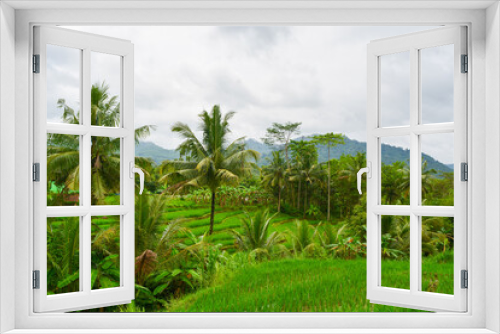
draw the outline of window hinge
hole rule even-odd
[[[468,73],[468,55],[462,54],[461,57],[461,73]]]
[[[463,289],[467,289],[468,287],[468,271],[466,270],[461,270],[461,288]]]
[[[38,270],[34,270],[32,279],[33,281],[33,286],[32,284],[33,289],[40,289],[40,271]]]
[[[40,73],[40,55],[33,55],[33,73]]]
[[[34,54],[33,57],[33,73],[40,73],[40,55],[36,54]]]
[[[466,163],[461,163],[461,181],[468,181],[468,164]]]
[[[40,164],[38,163],[34,163],[33,165],[32,174],[33,172],[32,178],[34,182],[39,182],[40,180]]]

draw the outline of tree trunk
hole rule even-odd
[[[299,178],[298,189],[298,195],[297,206],[297,210],[300,210],[300,202],[301,186],[301,181]]]
[[[304,205],[303,216],[304,220],[306,217],[307,203],[308,187],[306,182],[304,192]]]
[[[281,188],[279,188],[278,195],[278,213],[282,212],[280,211],[281,209],[281,190],[282,192]]]
[[[288,152],[289,142],[286,142],[285,145],[285,156],[288,170],[289,169],[291,168],[289,158]]]
[[[212,192],[211,203],[211,207],[210,222],[209,235],[211,235],[213,233],[214,223],[215,207],[215,203],[216,197],[215,191]]]
[[[327,186],[328,190],[328,194],[327,198],[328,202],[327,209],[327,221],[330,221],[330,208],[331,204],[330,202],[331,184],[331,179],[330,156],[330,146],[328,146],[328,184]]]

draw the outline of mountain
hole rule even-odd
[[[173,160],[179,158],[179,153],[175,150],[171,150],[165,149],[161,147],[154,143],[145,141],[141,141],[140,143],[135,146],[135,156],[140,157],[152,158],[155,163],[158,164],[165,160]]]
[[[179,153],[174,150],[165,149],[151,142],[140,142],[136,147],[136,156],[143,157],[150,157],[158,164],[165,160],[171,160],[179,158]],[[337,159],[343,155],[355,155],[359,152],[366,153],[366,143],[345,137],[345,145],[339,145],[331,149],[331,158]],[[407,162],[409,159],[409,150],[394,146],[382,144],[382,161],[387,164],[391,164],[397,161],[403,161]],[[261,153],[261,159],[258,161],[260,166],[266,164],[271,156],[272,148],[265,144],[257,140],[251,138],[246,141],[247,149],[252,149]],[[428,167],[438,171],[449,172],[453,171],[453,164],[449,165],[443,164],[427,154],[423,154],[423,159],[427,161]],[[318,158],[319,162],[326,162],[328,155],[328,148],[323,145],[317,145],[318,151]],[[293,140],[301,140],[310,141],[312,137],[300,137]]]

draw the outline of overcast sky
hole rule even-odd
[[[70,27],[83,31],[130,40],[135,46],[135,125],[153,124],[159,126],[149,139],[164,148],[175,149],[181,140],[169,130],[176,121],[188,123],[193,129],[197,128],[199,112],[210,109],[214,104],[220,104],[223,112],[237,111],[231,125],[234,138],[243,136],[259,139],[265,135],[266,128],[274,122],[302,122],[301,130],[304,135],[329,132],[341,132],[354,139],[366,142],[366,46],[372,40],[430,29],[432,27],[331,27],[313,26],[283,27],[278,26],[260,27],[245,26],[193,27]],[[422,57],[423,119],[425,123],[452,121],[453,100],[452,71],[447,65],[452,55],[446,47],[429,49]],[[382,61],[382,94],[383,126],[408,124],[408,69],[405,54]],[[96,57],[92,59],[92,81],[108,81],[112,95],[119,92],[118,69],[112,56]],[[56,94],[65,96],[78,108],[77,93],[71,89],[79,79],[75,69],[72,83],[67,79],[58,81],[61,87],[48,92],[49,119],[59,117],[55,112]],[[438,140],[427,146],[426,153],[445,163],[452,163],[452,140]],[[63,57],[57,57],[59,62],[51,67],[55,76],[58,71],[68,73],[66,68],[75,64],[61,62]],[[406,141],[393,138],[392,143],[403,146]],[[59,87],[54,81],[52,88]]]

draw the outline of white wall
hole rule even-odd
[[[14,100],[15,88],[14,84],[15,56],[15,12],[10,6],[0,2],[0,119],[0,255],[0,259],[4,259],[4,254],[13,254],[15,249],[13,234],[15,223],[14,217],[15,209],[14,200],[15,180],[14,176],[15,156],[14,144],[15,112]],[[14,290],[15,285],[14,276],[14,258],[10,260],[0,262],[0,333],[14,328],[14,303],[15,299]]]
[[[491,221],[486,226],[486,256],[491,257],[493,261],[487,261],[486,272],[486,328],[500,333],[500,287],[496,278],[500,277],[500,263],[499,259],[500,251],[499,239],[500,233],[500,175],[499,171],[500,161],[500,84],[500,8],[498,2],[487,9],[486,22],[486,66],[487,70],[486,75],[486,153],[486,174],[488,178],[486,185],[486,217]]]
[[[436,327],[444,322],[454,327],[484,327],[485,295],[488,301],[488,328],[500,329],[499,274],[500,173],[499,98],[500,76],[499,61],[500,48],[498,6],[488,9],[489,47],[497,51],[488,55],[488,89],[485,89],[483,39],[486,20],[483,11],[454,11],[455,10],[383,11],[256,11],[257,10],[234,12],[216,9],[209,12],[200,10],[155,11],[128,10],[128,11],[46,10],[46,11],[17,11],[16,147],[16,184],[14,185],[5,171],[12,167],[9,160],[2,157],[15,155],[10,149],[11,139],[7,142],[0,138],[0,197],[4,190],[11,196],[15,185],[16,201],[16,239],[18,240],[16,254],[18,260],[16,267],[17,274],[16,325],[21,328],[68,328],[72,326],[103,328],[107,326],[134,328],[137,323],[137,317],[114,315],[113,321],[103,325],[105,318],[89,320],[89,316],[72,318],[55,315],[49,317],[28,317],[31,289],[28,289],[32,267],[29,262],[30,202],[26,195],[30,193],[30,117],[29,92],[30,92],[29,70],[30,66],[29,22],[148,23],[391,22],[395,24],[417,20],[424,22],[473,22],[473,82],[476,92],[472,101],[474,116],[472,118],[473,152],[475,152],[471,173],[474,179],[472,239],[475,241],[471,262],[471,279],[479,284],[469,294],[472,300],[473,317],[441,315],[429,319],[417,327]],[[219,328],[223,323],[227,328],[265,326],[256,316],[215,316],[197,318],[195,316],[169,315],[168,326],[172,328],[186,326],[186,318],[193,327]],[[316,328],[327,328],[332,326],[401,327],[401,324],[415,319],[398,315],[398,324],[390,322],[394,319],[380,315],[367,317],[361,323],[357,318],[337,314],[335,320],[329,316],[313,316]],[[13,303],[11,275],[0,283],[2,295],[1,315],[10,327]],[[2,103],[9,105],[14,80],[7,80],[13,67],[1,68],[0,92]],[[484,236],[488,236],[488,246],[497,262],[488,268],[488,293],[484,293]],[[276,319],[274,326],[294,325],[298,328],[303,327],[307,315],[272,316]],[[8,112],[0,105],[0,136],[8,132],[2,132],[3,127],[9,127],[13,111]],[[0,255],[13,256],[11,240],[1,240]],[[165,328],[165,318],[150,317],[150,327]],[[12,227],[13,216],[2,219],[0,234]],[[491,179],[485,182],[485,147],[488,151],[488,172],[492,172]],[[485,90],[494,101],[488,102],[488,122],[485,122]],[[490,210],[488,231],[485,232],[485,202]],[[13,263],[1,263],[1,272],[10,272]],[[488,145],[485,144],[485,124],[488,124]],[[485,183],[490,194],[485,201]],[[8,53],[2,40],[2,52]],[[1,198],[10,204],[11,198]],[[9,161],[9,166],[3,166],[4,161]]]

